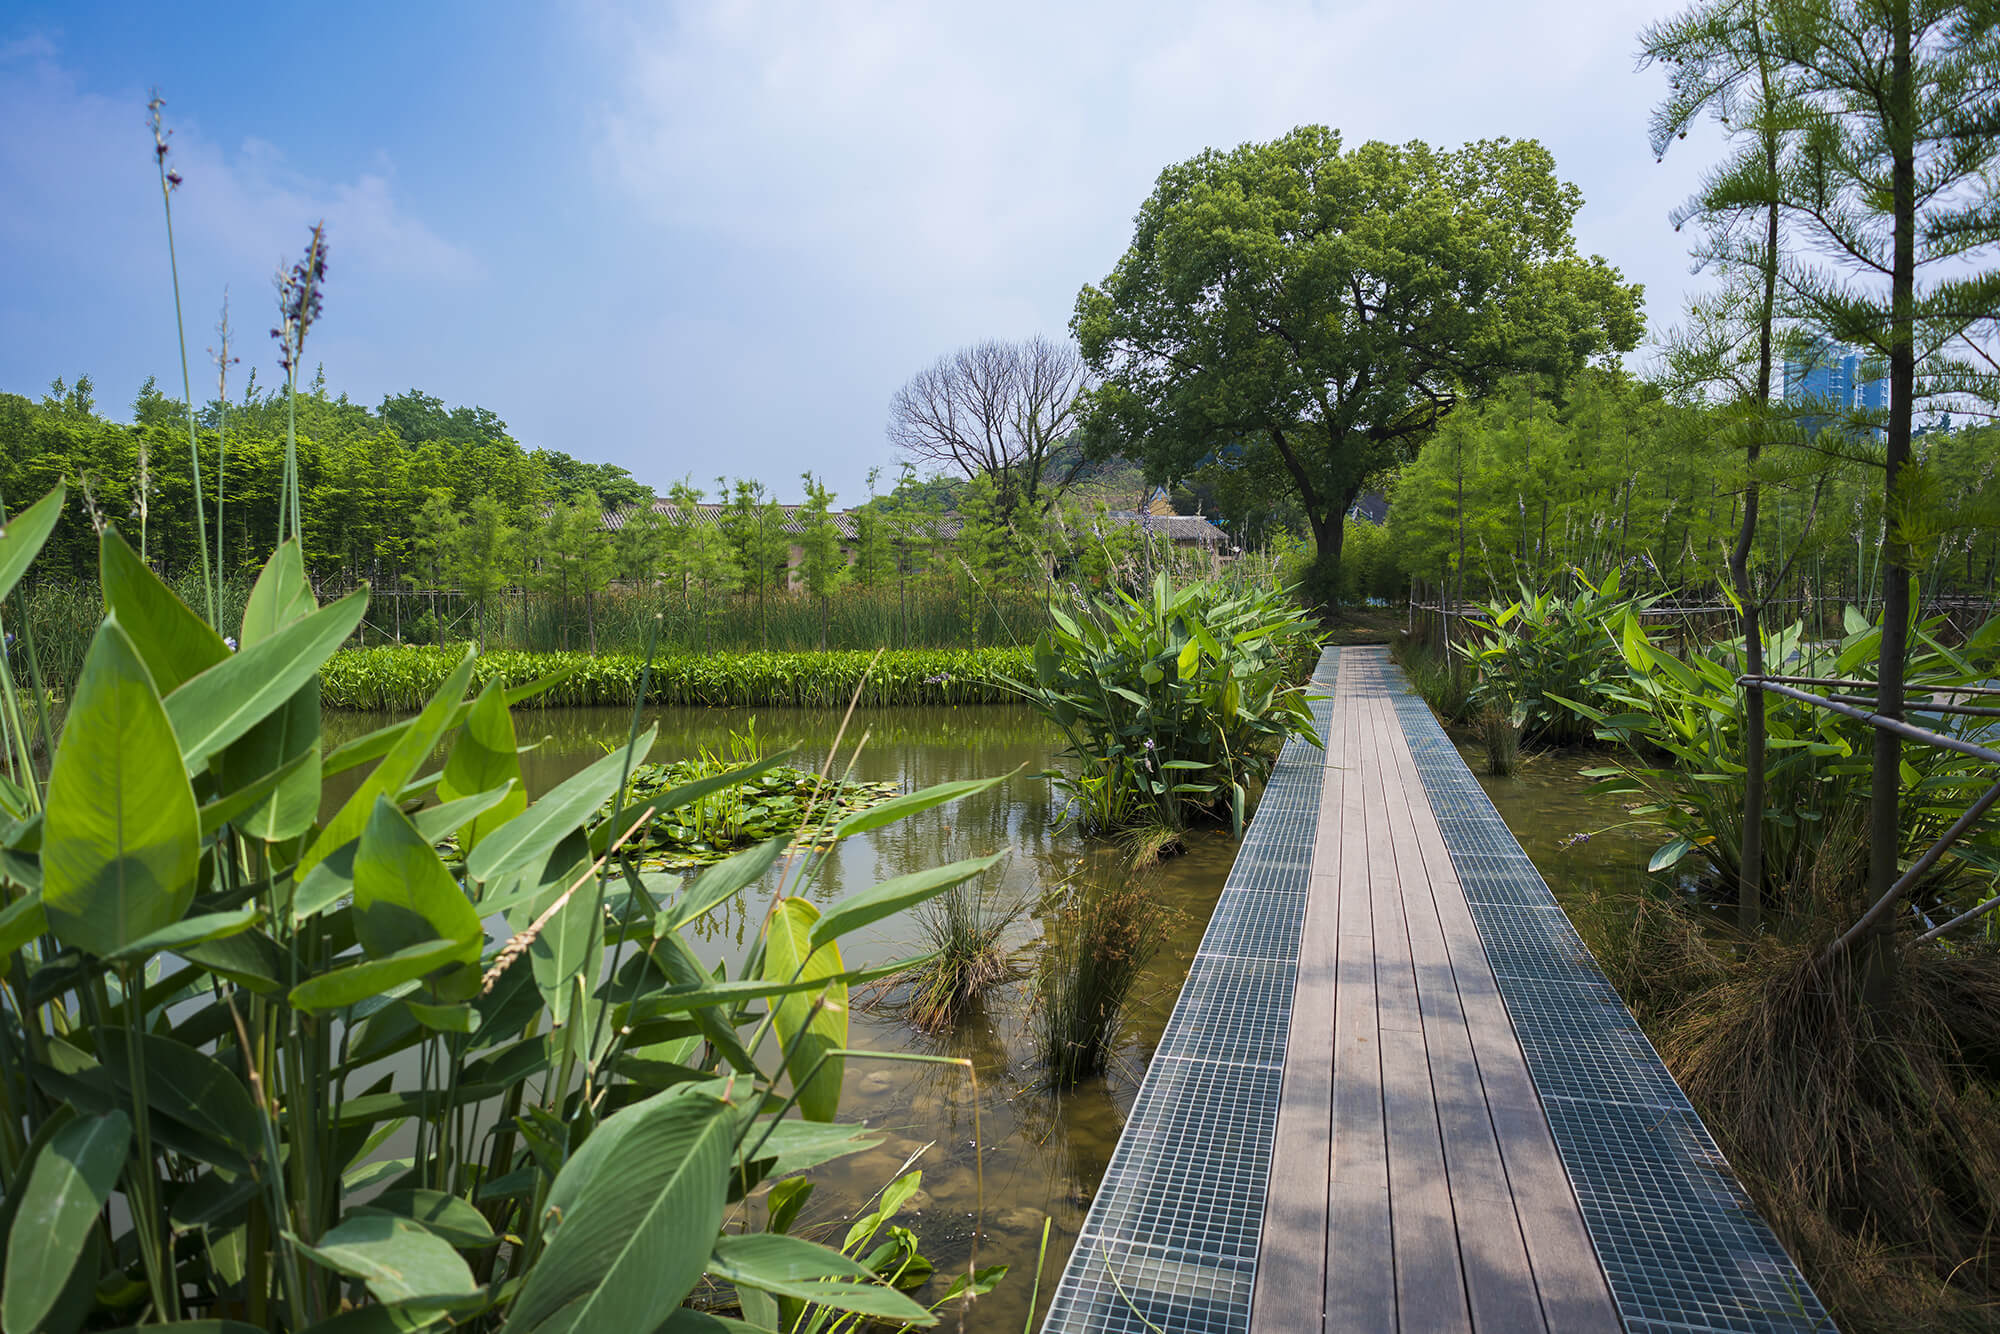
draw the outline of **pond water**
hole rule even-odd
[[[852,776],[916,789],[938,782],[1013,773],[992,790],[844,843],[809,894],[822,903],[894,875],[1004,849],[1010,854],[984,879],[988,899],[1030,904],[1011,931],[1023,974],[999,988],[948,1037],[926,1038],[887,1006],[855,1007],[852,1045],[890,1053],[936,1054],[971,1060],[977,1084],[956,1067],[850,1059],[840,1113],[886,1132],[881,1147],[820,1169],[808,1221],[841,1225],[916,1153],[924,1188],[905,1218],[941,1274],[932,1300],[975,1249],[978,1264],[1008,1263],[1011,1276],[965,1322],[970,1331],[1018,1330],[1046,1307],[1211,913],[1237,845],[1223,830],[1194,836],[1188,852],[1139,875],[1173,920],[1164,945],[1143,976],[1118,1038],[1111,1072],[1058,1094],[1046,1086],[1027,1031],[1039,899],[1069,878],[1126,876],[1114,852],[1057,827],[1049,787],[1036,773],[1054,763],[1056,737],[1024,707],[858,710],[841,756],[865,733]],[[1532,758],[1516,777],[1481,781],[1586,935],[1617,930],[1622,903],[1648,882],[1643,867],[1658,839],[1642,829],[1606,829],[1624,814],[1576,772],[1588,764],[1572,755]],[[767,750],[798,747],[793,763],[818,767],[842,722],[838,711],[658,709],[645,716],[661,730],[654,758],[666,762],[721,748],[752,721]],[[601,709],[516,712],[521,740],[547,739],[522,762],[532,797],[624,741],[631,714]],[[769,897],[762,885],[716,914],[696,947],[707,959],[740,960]],[[895,918],[845,941],[850,967],[922,952],[913,920]],[[384,715],[328,714],[329,747],[394,720]],[[1044,1217],[1053,1220],[1039,1296],[1033,1283]],[[359,775],[345,775],[329,803],[344,797]],[[1577,831],[1593,837],[1563,845]]]
[[[1035,774],[1055,762],[1054,732],[1023,707],[857,710],[842,750],[842,768],[857,736],[867,735],[852,775],[862,781],[894,781],[912,790],[940,782],[1011,773],[1014,777],[984,793],[845,842],[809,894],[822,903],[899,874],[1004,849],[1010,854],[983,879],[989,901],[1028,901],[1012,932],[1023,975],[998,989],[948,1037],[926,1038],[889,1006],[855,1007],[851,1045],[891,1053],[936,1054],[971,1060],[978,1087],[957,1067],[848,1060],[839,1114],[887,1132],[881,1147],[819,1169],[808,1221],[842,1224],[918,1150],[924,1190],[902,1222],[916,1232],[946,1285],[964,1267],[984,1199],[976,1262],[1012,1266],[1008,1281],[975,1308],[967,1330],[1020,1330],[1028,1317],[1044,1217],[1054,1220],[1038,1306],[1046,1306],[1221,889],[1237,845],[1224,831],[1196,835],[1187,853],[1139,874],[1172,916],[1166,942],[1143,975],[1119,1036],[1112,1071],[1059,1094],[1045,1087],[1027,1027],[1038,900],[1071,877],[1123,876],[1116,854],[1056,827],[1049,785]],[[666,762],[722,748],[754,718],[758,739],[770,750],[799,747],[791,763],[819,766],[840,727],[841,713],[798,710],[657,709],[645,714],[661,731],[653,758]],[[516,726],[523,743],[546,738],[522,763],[531,798],[624,741],[631,715],[618,709],[517,711]],[[768,902],[768,884],[714,914],[696,949],[706,958],[739,961]],[[849,967],[923,952],[912,919],[891,919],[842,942]],[[325,721],[329,747],[395,720],[385,715],[330,713]],[[357,772],[329,789],[326,800],[337,803],[360,780]]]

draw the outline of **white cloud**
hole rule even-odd
[[[0,140],[0,174],[10,185],[0,196],[0,235],[40,266],[71,268],[107,281],[158,268],[159,191],[151,163],[142,91],[113,96],[84,88],[47,38],[32,38],[0,50],[0,120],[14,129]],[[368,171],[344,180],[322,177],[289,162],[281,147],[250,137],[231,151],[170,101],[164,111],[173,133],[171,162],[187,182],[173,197],[176,235],[184,260],[262,275],[302,249],[305,227],[324,217],[339,264],[357,277],[452,283],[474,282],[485,276],[479,259],[408,214],[397,202],[389,173]]]
[[[1078,285],[1105,274],[1129,238],[1129,220],[1162,167],[1206,148],[1275,137],[1300,122],[1330,123],[1354,140],[1423,138],[1441,145],[1500,135],[1541,138],[1591,202],[1578,222],[1579,242],[1648,284],[1655,323],[1669,321],[1687,280],[1682,246],[1664,215],[1693,186],[1697,154],[1682,152],[1656,167],[1645,145],[1645,114],[1662,81],[1632,72],[1639,26],[1669,10],[1664,4],[1542,0],[1503,7],[1485,3],[1012,4],[1002,7],[907,3],[821,4],[776,0],[718,2],[661,9],[600,8],[588,15],[609,69],[595,147],[605,180],[651,217],[716,247],[782,255],[846,275],[853,286],[943,341],[1062,327]]]

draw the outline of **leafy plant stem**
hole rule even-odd
[[[134,1194],[131,1202],[139,1243],[155,1305],[170,1321],[179,1319],[179,1288],[170,1251],[162,1245],[158,1183],[151,1139],[146,1063],[140,1041],[144,1023],[141,994],[144,987],[143,964],[125,964],[119,971],[127,1013],[124,1028],[137,1142],[136,1156],[128,1168]]]

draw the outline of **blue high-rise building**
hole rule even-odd
[[[1806,414],[1801,418],[1810,433],[1816,435],[1831,415],[1856,410],[1881,411],[1887,407],[1887,381],[1879,375],[1870,376],[1864,357],[1842,345],[1822,341],[1804,360],[1788,357],[1784,364],[1784,393],[1786,402],[1809,402],[1823,411]]]

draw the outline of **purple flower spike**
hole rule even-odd
[[[322,286],[326,272],[326,241],[322,222],[314,225],[305,257],[276,278],[282,326],[272,329],[272,336],[281,342],[280,366],[289,373],[299,361],[307,331],[322,313]]]

